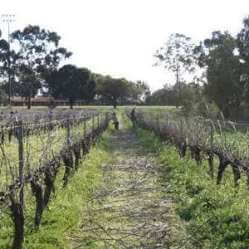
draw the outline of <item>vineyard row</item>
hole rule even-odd
[[[81,118],[73,120],[62,121],[59,126],[54,126],[45,134],[48,139],[45,143],[47,147],[43,148],[43,154],[49,152],[57,136],[60,135],[59,138],[61,146],[50,153],[50,158],[42,161],[37,168],[30,168],[28,154],[25,149],[30,147],[30,145],[33,141],[34,137],[31,139],[23,136],[24,131],[23,126],[15,127],[15,137],[17,141],[18,153],[18,169],[17,174],[12,168],[13,179],[10,185],[5,184],[3,191],[0,192],[0,208],[9,209],[14,226],[14,237],[12,245],[12,249],[21,249],[24,240],[25,204],[25,196],[32,194],[35,198],[35,205],[34,224],[37,229],[39,227],[44,209],[47,208],[51,195],[55,190],[55,180],[59,170],[64,169],[62,181],[63,188],[67,186],[69,178],[76,172],[79,166],[79,161],[88,153],[90,148],[107,127],[111,117],[108,112],[92,115],[91,119]],[[3,157],[4,152],[13,148],[1,143],[0,147]],[[29,184],[31,188],[31,193],[26,192]],[[2,158],[2,162],[7,162],[6,158]],[[36,139],[40,138],[36,134]],[[43,133],[42,139],[45,137]]]
[[[180,157],[185,157],[188,148],[190,150],[191,158],[195,160],[199,166],[204,158],[207,159],[209,167],[209,173],[212,178],[214,178],[214,166],[215,162],[214,158],[218,157],[218,172],[216,178],[216,183],[220,184],[224,175],[225,169],[229,166],[231,166],[234,178],[235,187],[237,186],[241,177],[241,173],[244,172],[247,178],[247,182],[249,186],[249,153],[248,138],[249,134],[247,129],[243,128],[243,132],[236,128],[236,124],[234,123],[217,120],[206,120],[200,117],[197,117],[190,120],[182,118],[176,118],[172,119],[167,115],[162,115],[154,117],[148,113],[136,112],[134,116],[128,113],[128,115],[135,126],[152,131],[159,137],[161,141],[166,141],[176,146],[179,153]]]

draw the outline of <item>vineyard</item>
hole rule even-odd
[[[0,248],[9,248],[10,242],[12,248],[53,248],[55,238],[58,248],[137,248],[141,245],[148,245],[148,248],[190,248],[244,248],[249,243],[248,226],[249,211],[248,207],[249,170],[248,143],[249,133],[247,124],[227,121],[222,118],[218,120],[206,119],[202,117],[186,118],[174,110],[166,109],[137,108],[118,111],[117,116],[120,123],[120,130],[115,129],[113,113],[93,109],[84,109],[47,112],[39,111],[2,114],[1,118],[0,151],[0,228],[3,232],[0,241]],[[62,228],[61,235],[70,235],[59,243],[53,223],[72,219],[72,212],[76,212],[73,222]],[[98,170],[91,165],[88,169],[83,166],[91,154],[98,163]],[[101,140],[104,150],[97,154],[89,153],[92,145],[99,146]],[[62,197],[60,204],[54,208],[53,204],[62,195],[62,190],[68,191],[68,197]],[[112,124],[104,135],[105,143],[102,139],[96,144],[97,139],[107,128],[111,120]],[[37,241],[44,228],[47,242]],[[67,214],[63,213],[67,204],[69,210]],[[77,224],[76,232],[72,228],[73,224]],[[87,173],[90,167],[95,173]],[[66,204],[71,200],[80,202]],[[78,195],[80,199],[74,199],[73,195]],[[82,170],[87,174],[82,177]],[[71,187],[76,182],[74,191]],[[54,237],[47,232],[55,233]],[[32,246],[33,240],[38,243]],[[128,118],[131,122],[132,130]]]
[[[210,178],[215,178],[215,163],[218,162],[218,173],[216,177],[216,183],[220,184],[222,180],[225,170],[229,166],[231,166],[234,178],[234,184],[237,186],[243,172],[247,178],[247,182],[249,185],[249,149],[248,144],[249,132],[247,124],[240,124],[229,121],[205,119],[201,117],[196,117],[188,119],[167,113],[154,114],[149,112],[137,112],[136,115],[132,119],[134,126],[136,126],[153,131],[159,137],[161,141],[167,141],[176,146],[177,149],[181,158],[185,157],[188,148],[192,159],[194,159],[198,165],[201,165],[202,161],[206,159],[208,161]]]
[[[100,112],[93,110],[85,110],[81,111],[46,112],[20,113],[12,113],[1,116],[0,153],[0,210],[7,210],[13,221],[14,231],[14,236],[12,248],[22,248],[22,244],[24,239],[24,228],[26,203],[30,203],[30,197],[34,195],[34,226],[37,230],[41,222],[43,211],[47,207],[52,195],[56,190],[54,184],[57,175],[61,173],[61,184],[64,189],[67,185],[69,180],[78,169],[80,159],[84,158],[89,151],[90,147],[95,143],[97,139],[107,127],[111,117],[108,112]]]
[[[205,119],[201,117],[197,117],[190,119],[185,118],[177,113],[169,112],[163,113],[159,111],[155,112],[136,110],[135,115],[130,112],[127,113],[137,131],[139,137],[143,142],[148,150],[156,152],[158,159],[158,163],[161,164],[161,183],[166,189],[166,196],[170,197],[174,200],[176,212],[185,229],[183,237],[181,239],[182,243],[178,248],[192,248],[243,249],[248,248],[249,241],[248,226],[249,213],[248,184],[248,125],[245,123],[236,123],[223,120],[225,119],[215,120]]]

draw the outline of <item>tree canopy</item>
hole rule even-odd
[[[237,46],[236,39],[231,36],[227,31],[223,33],[218,31],[212,33],[211,39],[207,39],[204,41],[204,45],[208,52],[205,57],[206,57],[205,63],[207,67],[207,84],[205,84],[205,92],[209,98],[215,101],[215,102],[227,118],[238,111],[243,100],[243,96],[244,94],[242,82],[240,80],[240,60],[239,55],[235,55],[235,50]]]
[[[119,79],[113,78],[109,76],[99,76],[101,75],[97,76],[97,94],[103,98],[103,99],[111,104],[112,104],[115,109],[118,104],[122,104],[123,101],[124,103],[124,99],[130,97],[131,95],[131,83],[129,82],[125,79],[121,78]]]
[[[195,59],[193,51],[194,47],[193,43],[191,42],[191,38],[179,33],[171,34],[168,40],[164,46],[157,50],[155,56],[158,61],[156,65],[161,64],[168,70],[175,74],[176,83],[179,87],[178,92],[178,98],[177,105],[181,105],[181,86],[180,82],[183,81],[182,77],[184,73],[192,73],[195,69],[195,63],[194,59]]]
[[[52,32],[48,30],[42,29],[38,26],[29,25],[22,30],[14,31],[11,35],[11,40],[15,49],[16,58],[15,63],[15,79],[17,79],[17,83],[18,87],[15,87],[16,93],[20,96],[28,98],[28,108],[30,108],[30,99],[37,94],[38,89],[42,87],[42,82],[45,74],[52,70],[54,70],[58,67],[61,60],[67,58],[71,57],[71,52],[68,52],[65,48],[59,47],[60,36],[56,32]]]
[[[65,98],[69,100],[70,108],[72,108],[76,100],[84,99],[87,101],[92,100],[95,94],[95,83],[91,76],[90,70],[83,68],[77,68],[76,66],[69,64],[62,66],[58,71],[54,71],[50,75],[48,82],[49,90],[52,96],[56,98]]]
[[[168,71],[175,73],[176,81],[174,88],[178,85],[179,89],[175,91],[170,91],[162,89],[151,96],[149,99],[152,100],[155,94],[159,94],[159,99],[165,99],[162,101],[168,103],[168,100],[177,94],[179,99],[181,99],[181,106],[186,106],[190,101],[186,102],[186,96],[181,96],[187,88],[182,82],[186,82],[186,78],[190,82],[199,82],[198,88],[201,89],[199,97],[194,100],[198,102],[206,101],[206,104],[214,103],[226,118],[236,119],[243,118],[249,119],[248,113],[249,109],[249,20],[249,16],[244,19],[242,28],[237,35],[233,35],[226,31],[214,31],[209,38],[205,39],[195,46],[187,36],[179,34],[172,34],[166,44],[155,53],[159,64],[162,63]],[[198,78],[197,72],[203,72],[202,79]],[[193,73],[193,80],[189,80],[188,73]],[[196,77],[199,81],[193,81]]]

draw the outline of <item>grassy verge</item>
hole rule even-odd
[[[79,229],[79,219],[81,215],[81,211],[84,207],[85,202],[89,199],[94,191],[98,187],[102,175],[101,172],[101,165],[104,161],[107,162],[111,160],[111,157],[108,151],[106,150],[108,141],[106,133],[104,134],[95,147],[91,149],[90,153],[86,156],[85,160],[81,162],[81,166],[71,179],[69,183],[65,189],[62,188],[62,183],[63,172],[60,172],[56,181],[56,194],[51,201],[48,208],[44,212],[41,225],[38,231],[34,230],[33,224],[34,210],[34,201],[31,197],[26,203],[25,224],[25,239],[23,248],[28,249],[50,249],[55,248],[64,249],[69,248],[68,234]],[[4,210],[1,210],[0,217],[1,221],[0,228],[0,248],[9,248],[13,231],[13,225],[8,213],[7,215],[8,209]]]
[[[174,200],[176,213],[179,218],[179,227],[184,227],[182,237],[178,239],[182,241],[180,248],[221,249],[248,249],[249,241],[249,194],[245,181],[241,181],[239,189],[233,187],[232,177],[227,177],[227,180],[218,187],[208,174],[207,166],[205,163],[198,167],[195,162],[188,158],[184,159],[180,159],[175,148],[169,145],[160,143],[156,137],[151,133],[142,130],[138,130],[138,134],[142,143],[148,151],[150,150],[158,153],[158,161],[161,166],[161,182],[167,190],[165,194]]]

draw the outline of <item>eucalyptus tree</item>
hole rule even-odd
[[[17,84],[19,84],[19,87],[17,87],[17,94],[24,97],[28,99],[28,108],[30,108],[30,99],[37,94],[38,89],[42,87],[44,79],[53,71],[57,69],[61,60],[71,57],[71,52],[68,52],[64,47],[59,47],[59,43],[61,38],[56,32],[52,32],[48,30],[43,29],[38,26],[29,25],[22,30],[14,31],[11,35],[11,41],[16,52],[16,74]]]
[[[206,72],[207,82],[204,86],[205,88],[205,93],[209,99],[214,101],[223,113],[226,118],[238,115],[244,98],[244,84],[241,80],[242,70],[240,58],[240,55],[238,51],[238,44],[236,39],[232,35],[227,32],[215,31],[209,39],[205,39],[202,45],[195,49],[199,52],[199,65],[206,68]]]
[[[131,90],[131,97],[133,98],[133,102],[136,103],[140,103],[145,102],[146,97],[150,92],[150,88],[148,84],[145,82],[140,80],[135,82],[130,82]]]
[[[71,110],[77,100],[85,100],[87,103],[93,99],[95,92],[95,83],[91,76],[90,70],[83,68],[78,68],[75,66],[70,64],[66,64],[57,71],[54,71],[51,76],[49,83],[50,92],[53,97],[58,98],[63,98],[68,99]]]
[[[164,46],[157,50],[155,56],[158,60],[156,65],[162,64],[168,70],[174,73],[176,79],[176,83],[179,87],[178,92],[178,105],[182,104],[181,103],[181,86],[180,82],[183,82],[183,75],[187,73],[194,73],[196,66],[195,61],[195,57],[193,52],[194,48],[194,44],[192,43],[191,38],[179,33],[175,33],[170,35],[168,41],[164,45]]]
[[[241,30],[237,35],[238,52],[239,52],[240,57],[241,71],[241,75],[240,80],[244,87],[245,96],[247,104],[249,103],[249,16],[247,16],[243,21],[243,26]]]
[[[127,79],[120,78],[116,79],[109,76],[104,76],[98,75],[97,80],[97,94],[108,101],[108,102],[112,104],[114,108],[116,108],[118,104],[122,103],[122,99],[125,103],[125,99],[131,96],[131,83],[126,80]]]
[[[12,90],[13,86],[12,87],[11,82],[13,83],[14,77],[14,73],[16,70],[16,62],[17,58],[18,58],[16,53],[15,50],[11,49],[9,41],[8,41],[4,39],[0,39],[0,65],[1,85],[1,89],[6,92],[7,95],[8,93],[9,102],[10,104],[10,99],[12,94]],[[0,32],[0,38],[1,36],[1,30]]]
[[[96,81],[94,77],[94,76],[89,69],[85,68],[79,68],[80,73],[83,75],[84,75],[84,81],[83,81],[79,90],[80,99],[87,104],[89,104],[94,98],[96,94]]]

